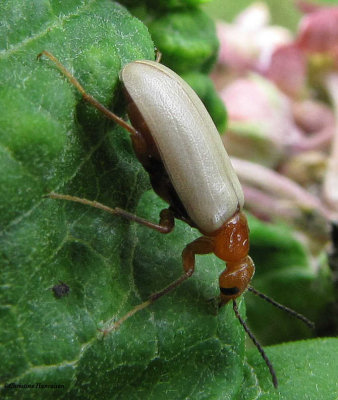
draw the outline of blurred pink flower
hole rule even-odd
[[[338,41],[338,6],[334,7],[317,7],[310,13],[305,15],[301,21],[299,30],[296,41],[297,46],[302,50],[306,52],[332,52],[332,54],[337,53]]]
[[[303,0],[298,0],[300,1],[296,1],[295,3],[298,9],[304,14],[312,13],[312,12],[316,11],[321,8],[323,7],[319,4],[314,3]]]
[[[326,90],[329,96],[335,112],[335,133],[333,137],[331,148],[331,153],[328,160],[326,172],[323,185],[323,196],[327,204],[338,214],[338,6],[324,6],[320,7],[304,1],[300,3],[300,7],[308,12],[302,19],[297,37],[295,42],[300,50],[308,56],[310,64],[313,57],[319,66],[316,71],[322,85]]]
[[[265,69],[275,48],[283,44],[292,42],[292,34],[285,28],[277,26],[269,26],[270,15],[267,6],[263,3],[255,3],[239,14],[233,23],[229,24],[222,22],[217,23],[217,31],[220,42],[219,62],[224,65],[237,70],[239,72],[249,69],[257,71]]]
[[[288,95],[294,98],[299,98],[305,93],[307,67],[306,66],[306,59],[304,55],[294,43],[291,43],[275,49],[271,56],[269,65],[261,71],[266,77],[272,81],[282,90]]]
[[[230,154],[242,158],[292,174],[291,168],[295,168],[303,177],[297,181],[312,188],[318,197],[322,194],[322,199],[312,203],[313,207],[321,208],[320,214],[329,219],[338,218],[338,18],[338,7],[325,7],[301,0],[298,4],[299,9],[306,13],[300,23],[298,32],[294,38],[289,31],[280,27],[269,26],[269,11],[262,3],[254,4],[240,14],[232,24],[219,23],[217,27],[220,41],[220,49],[219,62],[222,67],[215,71],[215,81],[222,84],[220,94],[226,105],[229,115],[229,128],[223,140]],[[266,187],[261,185],[262,174],[253,174],[250,180],[243,185],[252,207],[259,198],[262,205],[274,201]],[[283,175],[275,176],[286,196],[292,198],[292,185],[282,179]],[[318,90],[325,90],[331,101],[330,105],[325,104],[316,98]],[[278,207],[262,207],[269,214],[278,213]],[[238,172],[240,176],[244,165],[237,162]],[[327,150],[331,145],[331,156],[327,157]],[[323,198],[329,208],[324,205]]]
[[[236,79],[221,90],[220,95],[226,106],[229,118],[228,130],[223,140],[228,151],[232,155],[250,160],[271,167],[277,166],[279,162],[292,155],[303,151],[324,150],[328,147],[334,134],[334,116],[329,107],[322,103],[308,100],[299,102],[294,102],[282,92],[271,82],[264,78],[257,75],[252,74],[246,78]]]
[[[298,3],[301,10],[305,10],[306,14],[302,19],[300,23],[298,32],[293,42],[287,45],[276,48],[271,56],[270,63],[263,72],[267,77],[275,82],[279,88],[289,95],[295,98],[299,98],[303,96],[306,89],[309,65],[316,64],[316,69],[315,74],[325,73],[327,68],[338,67],[338,7],[324,7],[303,1]]]
[[[227,133],[224,137],[224,141],[229,153],[238,157],[246,158],[268,166],[273,166],[277,165],[283,156],[286,146],[290,147],[299,142],[302,136],[302,132],[297,127],[293,118],[291,104],[288,98],[271,83],[262,77],[252,75],[249,77],[236,80],[224,88],[220,93],[220,95],[226,105],[229,117],[229,128]]]

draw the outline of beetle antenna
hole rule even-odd
[[[260,292],[251,286],[248,286],[248,290],[276,307],[286,312],[305,323],[309,328],[314,329],[315,327],[315,323],[310,320],[303,315],[290,308],[286,307],[286,306],[279,303],[274,300],[266,295]]]
[[[279,387],[278,386],[278,382],[276,374],[272,364],[261,345],[258,341],[245,322],[241,317],[239,313],[236,301],[233,298],[233,309],[237,318],[244,329],[256,347],[260,353],[266,364],[269,369],[270,373],[272,377],[272,381],[275,388]]]

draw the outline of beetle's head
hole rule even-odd
[[[219,305],[220,307],[226,304],[230,301],[240,296],[247,288],[254,274],[255,270],[253,261],[250,256],[247,256],[239,262],[235,262],[227,263],[227,268],[222,273],[219,278],[220,294],[220,298]]]
[[[249,248],[249,230],[246,217],[239,209],[232,217],[223,224],[223,226],[216,231],[213,236],[213,250],[216,256],[225,261],[227,266],[226,270],[219,276],[220,292],[220,306],[227,304],[227,302],[240,296],[246,289],[250,282],[255,270],[253,260],[248,256]]]

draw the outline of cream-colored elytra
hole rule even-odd
[[[199,229],[206,233],[211,233],[221,227],[225,221],[235,213],[238,207],[243,208],[244,196],[239,181],[220,138],[219,134],[211,118],[203,104],[192,88],[175,73],[166,67],[158,63],[150,61],[136,61],[126,65],[121,72],[121,78],[126,89],[141,113],[159,150],[161,157],[172,183],[188,214]]]

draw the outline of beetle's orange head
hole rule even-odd
[[[223,271],[219,278],[220,294],[220,301],[219,306],[222,306],[226,304],[230,301],[240,296],[247,288],[254,274],[255,270],[254,264],[252,259],[248,255],[238,263],[227,263],[227,267],[225,271]]]

